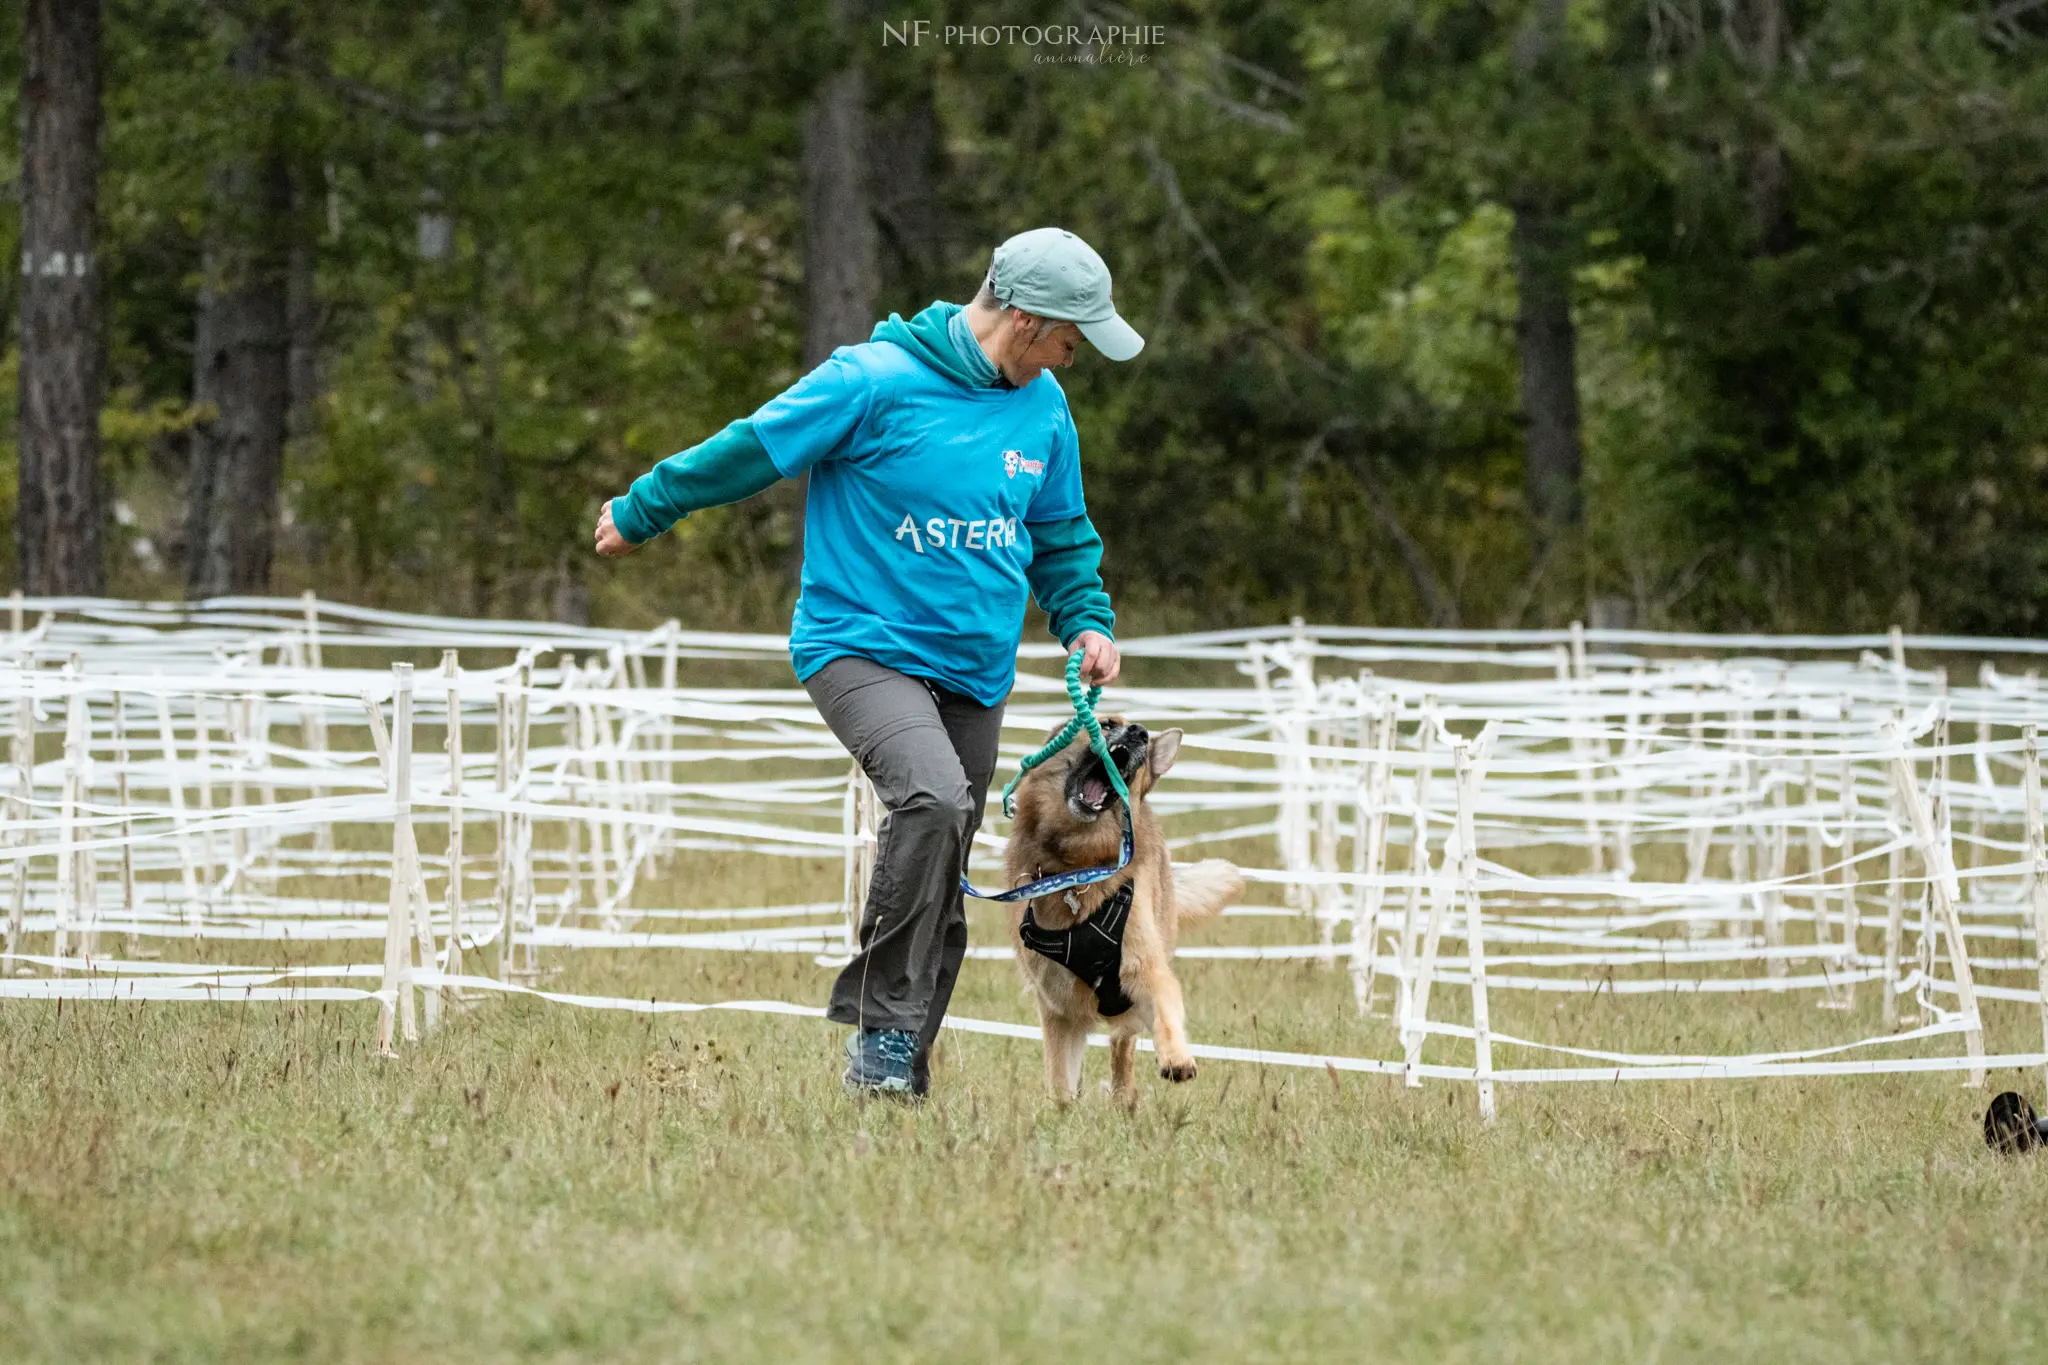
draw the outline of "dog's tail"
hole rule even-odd
[[[1240,898],[1245,886],[1244,879],[1238,868],[1226,860],[1210,859],[1195,864],[1176,866],[1173,870],[1174,901],[1177,921],[1185,922],[1210,918]]]

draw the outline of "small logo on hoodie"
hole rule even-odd
[[[1010,449],[1001,453],[1007,476],[1013,478],[1020,472],[1032,475],[1041,475],[1044,470],[1044,462],[1039,460],[1026,459],[1020,450]]]

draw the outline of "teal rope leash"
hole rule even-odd
[[[1003,810],[1006,817],[1014,815],[1014,793],[1029,772],[1066,747],[1078,732],[1085,728],[1089,736],[1091,750],[1103,760],[1116,795],[1128,805],[1129,797],[1125,784],[1104,740],[1095,707],[1102,690],[1100,685],[1090,687],[1084,695],[1080,678],[1082,653],[1078,650],[1069,656],[1064,683],[1076,713],[1056,735],[1039,750],[1022,761],[1018,772],[1003,789]]]
[[[1022,761],[1018,772],[1003,789],[1004,816],[1014,816],[1014,793],[1027,774],[1065,748],[1084,729],[1088,735],[1090,749],[1102,760],[1111,787],[1119,799],[1122,830],[1119,861],[1112,866],[1073,870],[1052,875],[1004,892],[992,893],[976,890],[962,872],[959,885],[965,894],[984,900],[1014,902],[1105,880],[1126,868],[1135,852],[1130,799],[1126,784],[1104,738],[1094,709],[1102,691],[1100,684],[1084,690],[1080,679],[1081,651],[1069,655],[1065,678],[1066,688],[1076,713],[1048,743]]]

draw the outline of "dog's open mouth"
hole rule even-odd
[[[1107,769],[1100,757],[1091,751],[1073,768],[1066,785],[1067,803],[1071,814],[1078,820],[1092,821],[1116,800]],[[1104,732],[1104,739],[1128,788],[1149,755],[1149,736],[1141,725],[1127,724]]]

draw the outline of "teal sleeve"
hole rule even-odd
[[[1104,545],[1086,514],[1061,520],[1027,523],[1034,555],[1025,573],[1034,599],[1047,614],[1052,633],[1067,647],[1084,630],[1094,630],[1114,639],[1114,614],[1099,571]]]
[[[652,539],[692,512],[743,500],[766,489],[782,478],[748,419],[740,419],[694,447],[666,459],[635,481],[626,495],[611,500],[613,522],[623,537],[636,545]]]

